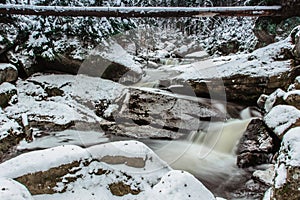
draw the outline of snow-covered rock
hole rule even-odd
[[[0,107],[4,108],[4,107],[8,106],[10,102],[14,102],[14,104],[17,100],[17,88],[13,85],[7,82],[3,82],[5,83],[0,84]]]
[[[9,178],[0,178],[0,194],[1,200],[34,200],[30,193],[29,192],[26,187],[16,181],[13,180]]]
[[[299,190],[300,186],[300,148],[299,150],[300,142],[300,127],[296,127],[289,130],[284,136],[275,168],[275,177],[273,191],[274,189],[273,198],[280,199],[300,199],[300,194]]]
[[[5,63],[0,63],[0,84],[4,82],[15,82],[17,80],[18,76],[18,72],[16,67],[11,64]]]
[[[117,111],[114,111],[113,118],[115,123],[108,131],[113,134],[122,135],[127,134],[127,136],[141,138],[178,138],[188,131],[196,131],[203,128],[201,120],[206,121],[220,121],[225,120],[226,116],[224,112],[211,102],[209,103],[201,99],[174,94],[170,92],[149,88],[132,88],[123,92],[121,97],[117,99],[114,103],[118,105]]]
[[[284,100],[290,105],[294,106],[299,109],[300,109],[300,90],[295,90],[287,92],[284,96]]]
[[[254,171],[253,176],[254,179],[258,180],[263,183],[269,186],[271,186],[273,182],[275,173],[274,172],[274,167],[272,164],[271,166],[264,170],[258,170]]]
[[[79,74],[86,74],[92,76],[96,76],[122,83],[135,83],[140,80],[143,73],[142,66],[139,62],[135,62],[134,57],[129,54],[123,49],[121,45],[118,44],[114,41],[107,41],[109,42],[94,49],[81,65],[78,71]]]
[[[269,112],[271,109],[277,105],[284,104],[284,100],[283,100],[286,93],[282,89],[278,88],[276,91],[269,95],[265,101],[264,106],[264,108],[265,112]]]
[[[179,171],[173,171],[166,163],[162,161],[146,146],[140,142],[132,141],[126,141],[122,142],[114,142],[90,147],[85,149],[72,145],[61,146],[49,149],[26,153],[0,164],[0,177],[12,178],[25,185],[34,197],[34,199],[91,199],[100,198],[105,200],[116,199],[163,199],[171,197],[179,200],[186,196],[187,199],[215,199],[213,195],[194,177],[190,173]]]
[[[153,190],[149,191],[150,193],[147,200],[155,200],[170,199],[179,200],[187,199],[210,200],[215,200],[215,198],[211,192],[200,182],[196,178],[190,174],[186,172],[182,171],[170,171],[165,175],[161,178],[160,182],[153,187]]]
[[[285,133],[290,129],[293,127],[298,126],[300,125],[300,110],[299,110],[293,106],[285,105],[278,105],[271,109],[271,111],[264,117],[264,121],[267,126],[280,138],[282,138]]]
[[[183,84],[187,82],[192,86],[198,96],[218,96],[216,95],[226,93],[227,100],[236,101],[242,101],[246,103],[255,103],[261,94],[269,94],[278,88],[287,88],[291,82],[291,77],[296,77],[297,69],[292,67],[290,57],[286,55],[286,52],[291,52],[292,46],[290,42],[290,38],[285,39],[285,40],[272,44],[248,54],[229,56],[211,60],[206,60],[190,64],[191,65],[178,66],[172,69],[182,73],[171,80],[169,84]],[[220,62],[222,59],[227,61],[223,62]]]
[[[18,103],[8,107],[4,110],[10,118],[17,119],[25,112],[28,116],[29,122],[31,126],[35,126],[47,129],[51,127],[55,129],[55,125],[59,129],[68,127],[77,121],[80,121],[88,123],[95,123],[101,121],[101,119],[95,112],[97,103],[102,100],[111,101],[118,97],[123,89],[122,85],[113,82],[108,80],[104,80],[100,78],[84,76],[85,75],[44,75],[40,74],[29,78],[25,81],[20,80],[17,84],[19,94],[18,95]]]

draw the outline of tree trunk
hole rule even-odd
[[[0,5],[0,14],[11,14],[32,15],[55,16],[84,16],[107,17],[128,17],[126,18],[134,17],[132,18],[141,17],[160,17],[164,18],[173,17],[200,17],[207,16],[205,17],[220,16],[280,16],[281,12],[281,6],[254,6],[232,7],[73,7],[51,6],[37,6],[15,5]]]

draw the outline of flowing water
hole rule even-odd
[[[193,174],[203,183],[216,195],[232,199],[233,195],[231,190],[230,192],[228,188],[234,184],[239,184],[246,181],[244,178],[245,172],[236,166],[236,160],[235,149],[239,140],[251,119],[244,120],[233,120],[225,123],[217,122],[211,123],[208,131],[204,133],[191,133],[187,139],[182,141],[154,141],[148,145],[158,154],[160,158],[164,160],[171,165],[172,168],[177,169],[185,170]]]

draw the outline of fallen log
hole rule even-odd
[[[168,18],[171,17],[201,17],[224,16],[281,16],[281,6],[251,6],[229,7],[76,7],[54,6],[44,6],[24,5],[0,4],[0,14],[8,14],[31,15],[56,16],[83,16],[106,17],[124,17],[129,18],[152,17]]]

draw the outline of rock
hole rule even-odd
[[[11,64],[5,63],[0,63],[0,84],[4,82],[15,82],[17,80],[18,76],[18,72],[16,67]]]
[[[34,200],[33,198],[25,186],[9,178],[0,178],[0,195],[2,200]]]
[[[245,132],[239,142],[237,150],[237,165],[242,168],[264,164],[272,162],[272,158],[279,148],[279,143],[278,139],[271,137],[269,133],[262,120],[258,119],[253,119],[248,126]]]
[[[259,181],[268,186],[271,186],[273,182],[275,174],[273,165],[270,166],[270,167],[264,170],[257,170],[253,173],[253,177],[254,179]]]
[[[0,107],[2,107],[3,108],[8,106],[10,102],[12,103],[16,103],[17,99],[17,88],[13,85],[9,83],[5,82],[0,85]]]
[[[300,126],[295,128],[291,129],[284,135],[279,154],[275,167],[275,177],[273,189],[273,194],[272,199],[288,199],[295,200],[300,198],[300,190],[299,192],[300,184],[300,151],[299,147],[300,143]]]
[[[298,109],[300,110],[300,90],[296,90],[288,92],[287,92],[285,96],[284,95],[284,100],[290,105],[294,106]]]
[[[102,119],[97,116],[97,105],[102,101],[111,101],[118,97],[124,88],[122,85],[115,83],[111,81],[93,77],[89,77],[82,75],[44,75],[39,74],[31,77],[24,81],[18,81],[17,85],[19,94],[18,95],[19,101],[14,105],[7,107],[5,111],[10,118],[20,121],[22,114],[26,113],[28,117],[30,127],[39,128],[43,130],[63,130],[78,123],[85,123],[91,126],[95,123],[99,123]]]
[[[223,42],[217,46],[216,50],[222,54],[220,55],[228,55],[233,53],[237,53],[239,49],[240,44],[239,43],[237,40],[233,40],[229,41]]]
[[[0,176],[10,177],[20,182],[28,188],[32,195],[42,194],[46,198],[53,194],[58,198],[69,200],[75,198],[86,199],[99,198],[112,199],[117,196],[129,199],[153,199],[153,196],[164,195],[175,195],[171,197],[181,197],[185,195],[190,199],[214,199],[214,197],[197,179],[187,172],[179,171],[174,171],[164,162],[159,159],[150,149],[140,142],[132,141],[123,141],[94,146],[84,149],[80,147],[72,145],[60,146],[54,148],[31,152],[24,154],[0,164]],[[17,164],[22,162],[22,166]],[[34,157],[34,162],[31,161]]]
[[[285,105],[277,105],[279,106],[275,106],[264,118],[264,121],[268,128],[270,129],[281,139],[286,132],[290,129],[292,128],[300,125],[300,110],[299,110],[293,106]]]
[[[11,151],[25,136],[23,133],[22,128],[15,120],[8,118],[4,112],[0,107],[0,162],[9,157]]]
[[[280,89],[278,89],[267,97],[265,103],[263,107],[265,112],[269,112],[272,108],[278,105],[285,104],[286,104],[284,98],[284,97],[286,94],[287,93],[283,91],[283,90],[279,88]]]
[[[87,59],[82,63],[78,72],[80,74],[84,74],[95,77],[100,77],[118,82],[125,84],[130,84],[138,82],[141,78],[143,73],[142,65],[134,61],[133,56],[129,55],[118,43],[111,41],[109,45],[104,47],[99,47],[92,51]]]
[[[300,58],[300,26],[298,26],[294,28],[291,33],[292,44],[294,44],[294,46],[292,52],[296,59],[299,60]]]
[[[159,137],[166,138],[177,138],[183,135],[181,133],[187,133],[191,131],[196,131],[202,129],[204,124],[201,120],[208,121],[221,121],[226,118],[226,114],[221,111],[216,107],[207,104],[196,98],[189,98],[181,97],[175,94],[168,92],[147,88],[141,89],[131,88],[126,92],[125,90],[121,97],[113,103],[118,105],[118,111],[115,111],[114,119],[117,124],[113,125],[119,127],[120,131],[124,129],[129,130],[128,137],[133,135],[132,131],[136,132],[137,136],[142,137],[141,133],[145,133],[144,137],[159,138]],[[143,131],[139,130],[138,126],[146,128],[150,126],[153,128]],[[154,130],[150,136],[149,134],[149,130]],[[127,135],[127,132],[117,131]],[[114,126],[112,134],[117,128]],[[174,136],[171,136],[173,132]]]
[[[210,60],[194,63],[190,66],[184,66],[180,74],[171,80],[168,85],[177,84],[189,84],[194,90],[196,95],[200,97],[225,98],[229,101],[237,102],[246,104],[255,105],[258,99],[261,94],[270,94],[279,88],[287,89],[291,83],[300,72],[300,67],[292,67],[291,62],[292,56],[291,55],[292,45],[290,44],[289,39],[278,42],[257,50],[251,53],[236,57],[230,57],[228,61],[217,62],[219,60]],[[250,56],[254,56],[257,58],[248,60]]]

